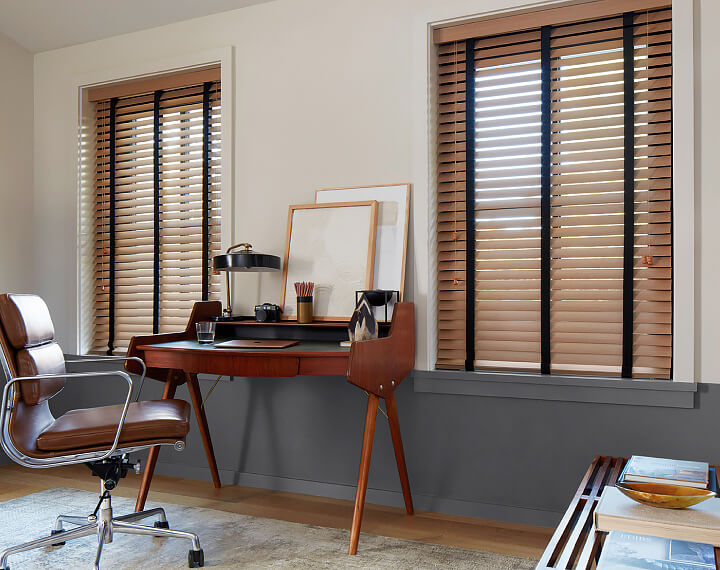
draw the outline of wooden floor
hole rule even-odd
[[[403,509],[367,504],[365,510],[362,531],[373,534],[539,559],[551,536],[552,529],[418,511],[414,516],[407,516]],[[210,482],[154,475],[149,500],[208,508],[249,515],[328,527],[349,529],[354,505],[349,501],[239,486],[227,486],[217,491]],[[91,475],[85,466],[76,466],[43,470],[32,470],[13,465],[0,467],[0,502],[55,487],[64,487],[99,492],[99,480]],[[141,477],[130,473],[113,493],[118,496],[135,498]],[[88,504],[89,511],[95,506]]]

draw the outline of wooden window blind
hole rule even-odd
[[[438,108],[438,368],[492,369],[634,377],[670,378],[672,349],[671,116],[671,9],[654,5],[640,11],[609,14],[590,20],[562,22],[560,10],[554,10],[558,23],[527,29],[533,18],[521,17],[522,30],[489,36],[440,41],[438,48],[437,96]],[[436,39],[458,35],[448,27]]]
[[[194,301],[218,296],[220,279],[211,272],[211,258],[220,250],[220,112],[221,90],[218,70],[214,79],[203,74],[201,83],[96,101],[95,251],[95,274],[92,351],[125,352],[131,336],[183,330]]]

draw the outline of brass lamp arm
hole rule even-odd
[[[227,254],[231,253],[232,250],[239,247],[244,247],[244,253],[248,253],[253,250],[252,249],[252,244],[248,243],[239,243],[229,247],[226,251]]]
[[[225,271],[226,289],[226,293],[227,299],[226,308],[222,311],[227,317],[231,317],[232,315],[231,297],[230,284],[230,278],[229,271]],[[244,248],[244,253],[249,253],[252,249],[252,244],[245,242],[232,245],[226,250],[226,254],[231,253],[234,249],[242,247]]]
[[[231,296],[230,285],[230,272],[225,270],[226,292],[226,296],[227,300],[226,307],[222,312],[228,317],[232,316]]]

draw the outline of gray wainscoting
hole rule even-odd
[[[720,408],[720,385],[698,385],[693,408],[644,405],[537,399],[533,398],[440,393],[436,382],[427,390],[433,373],[420,373],[424,388],[416,392],[411,377],[398,388],[397,399],[412,491],[417,509],[546,526],[556,525],[594,454],[626,456],[641,454],[720,462],[720,443],[715,441],[714,429]],[[205,405],[223,482],[349,499],[353,499],[362,439],[366,395],[340,377],[300,377],[292,379],[222,379]],[[389,432],[384,416],[379,416],[367,499],[371,502],[400,506],[402,501]],[[197,429],[193,427],[184,453],[163,449],[156,472],[210,481],[205,455]],[[94,381],[74,381],[56,399],[57,411],[118,401],[122,398],[122,384],[98,386]],[[142,398],[161,397],[161,384],[147,380]],[[206,394],[214,379],[202,378],[201,387]],[[187,390],[182,386],[177,397],[188,399]]]

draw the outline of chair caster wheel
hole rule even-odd
[[[191,568],[204,567],[204,553],[202,549],[199,550],[190,550],[188,554],[188,567]]]
[[[156,528],[165,529],[169,529],[169,522],[167,521],[155,521],[154,523],[154,527]]]
[[[51,532],[51,536],[61,534],[65,532],[65,530],[52,530]],[[63,541],[62,542],[54,543],[51,545],[54,547],[62,546],[66,544],[66,543],[67,542]]]

